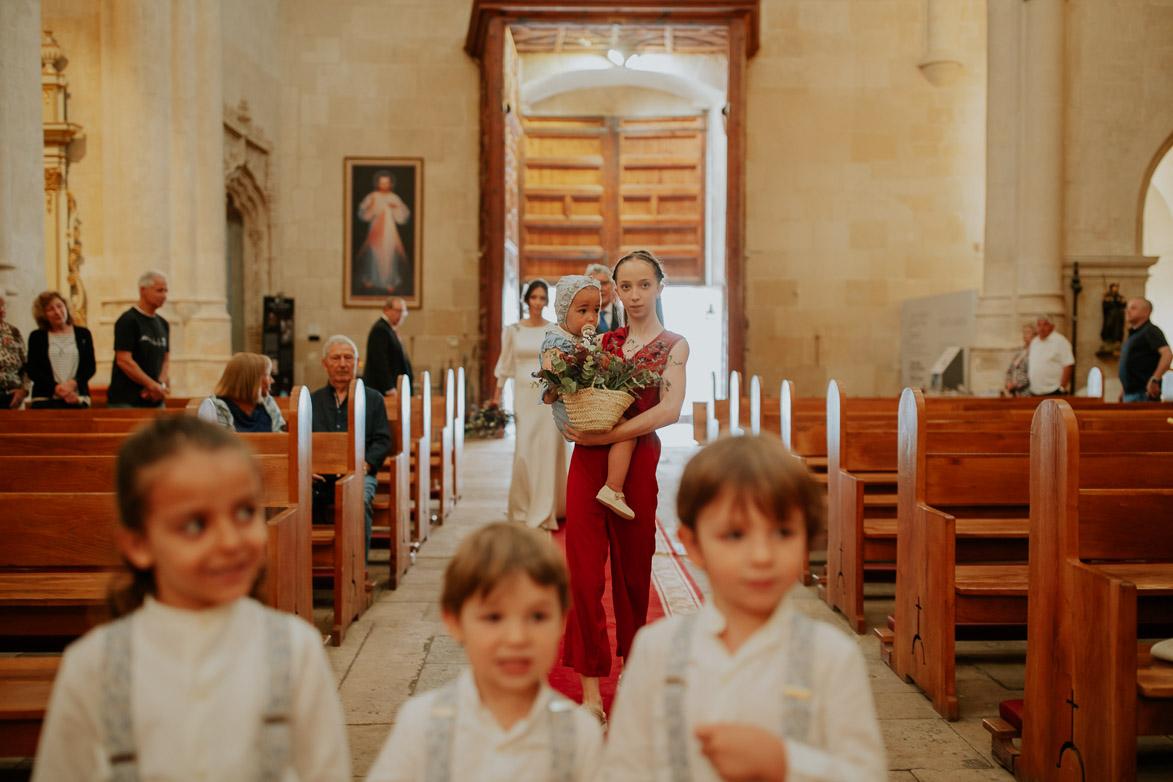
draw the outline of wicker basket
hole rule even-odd
[[[589,433],[604,433],[611,430],[634,401],[633,396],[627,392],[596,388],[586,388],[563,397],[570,423],[577,430]]]

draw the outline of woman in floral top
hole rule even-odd
[[[4,297],[0,294],[0,409],[17,409],[22,403],[27,393],[25,378],[26,350],[23,338],[19,330],[6,321],[6,306]]]
[[[1029,345],[1037,333],[1035,325],[1031,323],[1025,323],[1022,328],[1024,345],[1017,350],[1007,371],[1005,388],[1010,396],[1030,396],[1029,386],[1028,365]]]

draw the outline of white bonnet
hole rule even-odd
[[[559,325],[565,327],[569,311],[574,298],[582,289],[590,287],[601,289],[598,281],[591,277],[583,275],[569,275],[561,278],[556,285],[556,296],[555,305],[556,315]]]

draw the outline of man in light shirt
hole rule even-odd
[[[1074,356],[1071,344],[1066,337],[1056,332],[1054,324],[1048,315],[1042,314],[1037,317],[1037,336],[1030,342],[1028,362],[1029,388],[1032,395],[1037,396],[1057,395],[1070,393],[1070,384],[1074,367]]]

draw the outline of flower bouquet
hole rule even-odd
[[[491,439],[503,436],[505,426],[512,418],[512,414],[501,409],[499,405],[486,400],[480,407],[474,406],[465,427],[466,435],[480,439]]]
[[[604,351],[593,338],[593,331],[588,330],[583,341],[571,352],[556,351],[551,360],[551,367],[540,370],[536,375],[552,389],[558,392],[564,402],[571,425],[582,432],[603,433],[611,430],[634,401],[634,393],[640,389],[660,384],[660,375],[636,361],[628,361],[619,356]]]

